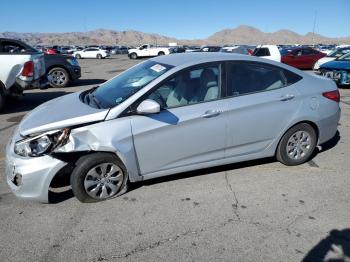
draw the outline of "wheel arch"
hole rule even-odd
[[[72,172],[75,167],[76,163],[81,157],[92,154],[99,153],[109,154],[115,156],[123,163],[126,168],[128,172],[128,180],[132,182],[140,180],[141,176],[136,177],[131,171],[130,173],[130,167],[122,153],[117,151],[91,150],[87,151],[76,151],[68,152],[60,153],[62,152],[52,154],[52,157],[56,158],[62,161],[68,163],[58,171],[51,179],[50,184],[50,188],[55,188],[70,185],[70,177]]]
[[[304,123],[309,125],[315,130],[316,134],[316,141],[318,141],[319,135],[319,128],[316,123],[310,120],[301,120],[294,123],[285,130],[283,131],[278,140],[278,142],[275,148],[275,152],[274,154],[276,155],[278,148],[279,144],[280,144],[283,137],[290,129],[297,125]]]

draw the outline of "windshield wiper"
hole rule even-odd
[[[92,100],[99,109],[102,108],[100,101],[99,101],[93,93],[90,93],[89,95],[92,99]]]

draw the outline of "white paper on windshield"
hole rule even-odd
[[[159,64],[157,64],[153,65],[150,69],[151,69],[156,72],[158,73],[166,69],[165,67]]]

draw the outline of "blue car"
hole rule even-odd
[[[350,85],[350,53],[348,53],[332,61],[325,63],[321,65],[319,70],[321,75],[332,79],[339,85]]]

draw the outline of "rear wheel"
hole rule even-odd
[[[60,67],[56,67],[51,69],[50,70],[48,73],[48,78],[50,86],[56,88],[62,88],[67,86],[69,81],[69,76],[68,72],[64,69]]]
[[[289,166],[298,165],[304,163],[310,159],[315,149],[317,141],[317,135],[313,127],[306,123],[301,123],[291,128],[285,133],[280,142],[277,149],[276,156],[277,160],[284,164]]]
[[[162,51],[158,53],[158,56],[161,56],[166,54]]]
[[[82,58],[80,54],[76,54],[75,56],[77,59],[81,59]]]
[[[127,191],[127,179],[128,177],[126,168],[120,160],[114,155],[106,153],[96,153],[88,155],[82,157],[77,161],[76,166],[71,175],[71,184],[74,195],[82,202],[96,202],[106,200],[122,194]]]
[[[132,53],[131,55],[130,53],[130,58],[133,59],[137,59],[137,57],[138,57],[136,53]]]

